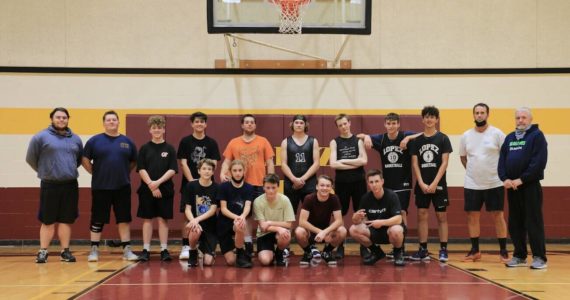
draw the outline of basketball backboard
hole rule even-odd
[[[208,28],[208,33],[279,33],[283,7],[293,2],[306,2],[305,6],[301,8],[300,15],[302,19],[302,33],[323,34],[371,34],[371,0],[208,0],[207,12]]]

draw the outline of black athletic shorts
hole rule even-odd
[[[294,189],[291,181],[287,180],[284,180],[284,193],[289,199],[292,205],[295,215],[297,214],[298,206],[304,199],[307,195],[312,193],[316,191],[316,180],[310,180],[300,189]]]
[[[383,226],[382,227],[378,229],[371,227],[369,227],[370,233],[370,239],[372,243],[377,244],[390,244],[389,238],[387,232],[389,227]]]
[[[274,251],[277,243],[276,234],[275,232],[272,232],[259,237],[257,237],[257,251],[259,252],[265,250],[267,250]]]
[[[411,191],[409,190],[400,190],[402,191],[397,191],[396,193],[399,199],[401,207],[402,210],[406,211],[406,214],[408,212],[409,204],[411,196]]]
[[[367,185],[365,179],[359,181],[344,183],[346,182],[335,182],[335,193],[339,198],[341,205],[341,211],[343,216],[347,215],[350,205],[350,201],[352,198],[352,203],[353,211],[358,210],[360,201],[362,197],[367,191]]]
[[[131,185],[126,185],[121,188],[116,190],[92,190],[92,197],[91,220],[92,223],[100,223],[109,224],[110,220],[111,207],[112,207],[115,215],[116,223],[127,223],[132,221],[131,214]]]
[[[214,257],[215,257],[215,253],[216,247],[218,243],[218,238],[216,234],[211,232],[206,231],[202,231],[199,241],[199,249],[202,253],[210,255]],[[232,242],[233,244],[233,239]]]
[[[168,220],[173,218],[173,197],[169,197],[157,198],[153,197],[151,193],[143,192],[139,194],[139,204],[137,212],[137,217],[144,219],[152,219],[158,217]]]
[[[77,180],[70,180],[72,181],[61,182],[41,181],[40,192],[40,204],[38,214],[38,218],[43,224],[50,225],[59,222],[57,223],[73,224],[78,217],[78,201],[79,197],[78,192],[78,184]]]
[[[464,189],[464,211],[480,211],[484,202],[486,211],[504,211],[504,202],[505,194],[504,187],[500,185],[500,187],[483,190]]]
[[[233,231],[228,231],[228,232],[224,234],[220,234],[217,236],[220,246],[221,252],[224,256],[227,252],[235,250],[235,244],[233,236]]]
[[[430,203],[433,203],[436,212],[446,212],[447,208],[449,205],[449,201],[448,197],[447,188],[442,191],[438,191],[433,194],[425,194],[420,191],[416,191],[415,196],[415,203],[418,208],[424,208],[426,209],[430,207]]]

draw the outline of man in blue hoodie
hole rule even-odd
[[[78,184],[77,179],[79,175],[77,169],[81,162],[83,147],[81,139],[68,128],[69,116],[67,109],[59,106],[50,112],[51,125],[34,136],[30,142],[27,152],[26,161],[37,174],[37,177],[41,179],[40,204],[38,218],[42,224],[40,228],[40,249],[36,258],[36,263],[46,263],[48,256],[48,247],[55,233],[55,223],[58,223],[58,235],[62,249],[60,260],[67,262],[75,262],[76,258],[70,253],[69,246],[72,225],[78,217]]]
[[[501,149],[498,166],[499,177],[507,191],[509,206],[509,215],[508,226],[510,235],[514,245],[514,251],[512,259],[506,263],[506,267],[516,267],[527,266],[526,260],[527,254],[526,238],[528,234],[533,257],[533,261],[530,267],[532,269],[543,269],[547,267],[544,227],[542,208],[543,197],[540,182],[544,177],[544,171],[547,161],[547,143],[544,135],[539,129],[537,124],[532,124],[532,114],[529,108],[523,107],[517,109],[515,113],[516,129],[506,137]]]

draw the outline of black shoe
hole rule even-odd
[[[304,251],[303,257],[301,258],[300,263],[302,265],[309,265],[311,261],[312,257],[312,255],[310,251]]]
[[[246,242],[245,245],[245,253],[251,258],[253,258],[254,254],[253,243],[251,242]]]
[[[244,249],[240,248],[236,249],[236,267],[241,268],[251,268],[252,266],[251,260],[250,259],[248,255],[246,254]]]
[[[369,256],[370,255],[370,251],[365,247],[361,245],[360,248],[360,255],[363,259]]]
[[[362,260],[363,264],[368,265],[373,265],[379,260],[380,260],[387,256],[386,255],[381,249],[377,247],[372,251],[371,252],[370,256]]]
[[[65,249],[67,250],[63,250],[60,255],[60,260],[66,262],[76,262],[76,259],[69,250],[70,249]]]
[[[198,265],[198,251],[197,249],[191,250],[193,249],[189,250],[188,266],[191,267],[197,267]]]
[[[150,260],[150,252],[148,250],[144,249],[143,248],[141,255],[139,257],[139,261],[146,262]]]
[[[323,252],[322,255],[323,260],[329,265],[336,265],[337,263],[336,259],[335,258],[330,251],[326,251],[328,252]]]
[[[48,251],[42,249],[37,253],[36,262],[37,263],[46,263],[48,258]]]
[[[389,252],[386,254],[386,256],[387,258],[392,259],[394,258],[394,252],[393,250]]]
[[[397,266],[405,266],[404,255],[403,256],[403,251],[396,252],[394,252],[394,265]]]
[[[342,244],[338,246],[335,254],[335,257],[338,261],[338,259],[342,259],[344,256],[344,245]]]
[[[171,261],[172,259],[170,255],[168,250],[166,249],[165,249],[161,251],[160,256],[160,260],[163,261]]]
[[[278,266],[286,266],[286,263],[283,256],[283,250],[277,249],[276,249],[274,253],[274,257],[275,265]]]

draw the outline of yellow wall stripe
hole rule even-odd
[[[49,115],[51,109],[39,108],[1,108],[0,117],[4,124],[0,128],[0,134],[34,134],[48,126],[50,122]],[[399,109],[391,110],[386,109],[364,110],[352,110],[320,109],[316,110],[270,109],[249,110],[227,109],[222,110],[218,109],[209,110],[205,109],[203,111],[209,114],[241,114],[245,113],[262,114],[294,114],[298,113],[309,114],[334,115],[340,113],[346,113],[354,115],[382,115],[392,111],[402,114],[419,114],[421,110],[403,110]],[[538,108],[533,110],[534,122],[539,123],[542,130],[547,134],[570,134],[570,122],[565,121],[570,114],[570,108]],[[103,131],[101,118],[106,109],[78,109],[68,108],[71,114],[70,127],[79,135],[93,135]],[[441,130],[449,135],[460,135],[467,129],[473,126],[472,114],[470,109],[441,109]],[[514,108],[512,109],[492,109],[490,123],[507,133],[514,129]],[[124,121],[127,114],[172,114],[189,115],[196,109],[117,109],[121,122],[121,132],[124,132]]]

